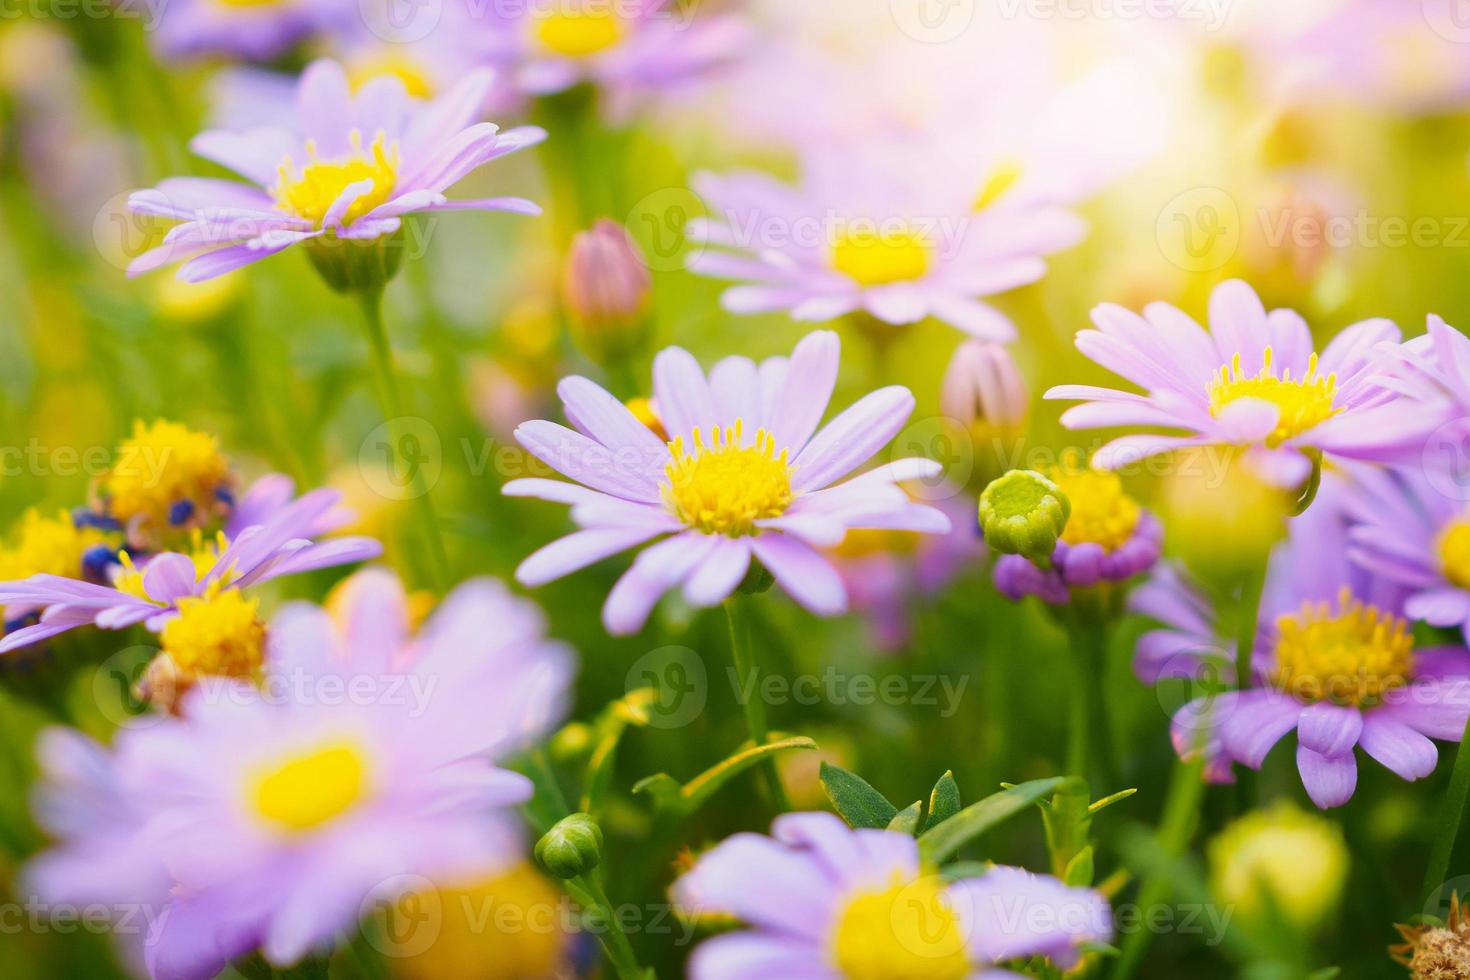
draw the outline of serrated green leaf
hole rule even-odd
[[[852,828],[885,829],[898,813],[898,809],[873,787],[855,774],[824,761],[820,768],[820,778],[824,789],[835,810]]]
[[[1091,887],[1094,877],[1094,851],[1092,846],[1088,845],[1074,855],[1066,867],[1062,878],[1065,883],[1074,887]]]
[[[889,823],[886,829],[911,835],[916,835],[919,829],[919,825],[922,814],[923,801],[916,801],[896,814]]]
[[[959,789],[951,771],[946,771],[936,783],[931,793],[929,801],[928,814],[924,827],[926,831],[932,829],[957,814],[962,808],[962,801]]]
[[[1035,805],[1043,798],[1076,781],[1063,777],[1055,777],[1019,784],[988,797],[966,808],[939,826],[922,834],[919,839],[921,857],[934,866],[941,864],[966,844],[1018,813]]]

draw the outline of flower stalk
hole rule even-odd
[[[764,704],[758,694],[758,676],[750,641],[751,598],[737,593],[725,601],[724,606],[729,628],[732,658],[740,691],[748,693],[741,700],[747,729],[752,745],[757,747],[767,743],[768,731]],[[764,773],[772,803],[779,812],[787,812],[791,808],[774,759],[770,757],[761,763],[760,768]]]

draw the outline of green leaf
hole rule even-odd
[[[868,783],[856,775],[824,761],[820,768],[820,778],[825,791],[835,810],[851,827],[858,828],[885,829],[898,813],[898,809]]]
[[[959,789],[951,771],[946,771],[934,786],[930,796],[927,818],[924,827],[927,832],[957,814],[962,808],[962,801]]]
[[[922,813],[923,801],[916,801],[895,815],[887,826],[887,830],[905,833],[912,836],[917,834]]]
[[[922,834],[919,839],[921,857],[932,865],[940,865],[967,843],[985,833],[1014,815],[1033,806],[1047,796],[1076,781],[1063,777],[1054,777],[1015,785],[966,808],[939,826]]]
[[[1094,877],[1094,853],[1092,845],[1088,845],[1078,852],[1070,861],[1065,869],[1062,879],[1066,884],[1075,887],[1091,887]]]
[[[1129,788],[1113,794],[1090,804],[1088,808],[1090,814],[1095,814],[1112,805],[1134,795],[1138,792],[1137,788]]]
[[[639,781],[633,788],[634,793],[644,793],[653,797],[657,809],[681,818],[697,809],[732,778],[771,755],[788,750],[814,750],[819,746],[811,739],[804,736],[792,736],[765,743],[759,746],[747,746],[694,778],[682,786],[667,774],[659,773]]]

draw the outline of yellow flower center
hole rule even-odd
[[[973,210],[979,212],[997,201],[1019,181],[1023,172],[1019,161],[1007,160],[1000,163],[992,172],[983,184],[973,204]]]
[[[699,429],[693,433],[693,453],[687,453],[682,436],[669,444],[673,458],[666,468],[662,495],[667,506],[685,524],[704,533],[737,536],[755,534],[755,521],[780,516],[792,502],[791,473],[787,449],[777,451],[773,437],[763,429],[756,431],[752,445],[744,444],[741,420],[726,428],[710,427],[708,444]]]
[[[107,536],[98,529],[87,527],[78,528],[68,512],[62,511],[54,518],[44,517],[33,509],[26,512],[22,518],[14,547],[0,550],[0,581],[14,581],[36,574],[48,574],[74,578],[81,578],[83,556],[90,548],[107,542]]]
[[[1470,590],[1470,519],[1464,519],[1451,525],[1440,540],[1440,551],[1443,573],[1450,582],[1460,588]]]
[[[946,883],[936,875],[926,875],[910,883],[897,882],[885,891],[860,893],[851,899],[842,911],[833,936],[833,958],[840,974],[848,980],[961,980],[971,973],[959,920],[944,892]]]
[[[249,799],[255,814],[274,829],[294,833],[303,833],[318,829],[349,810],[363,799],[368,787],[366,759],[358,745],[343,741],[323,744],[260,768],[251,774]]]
[[[926,235],[913,225],[899,230],[851,229],[839,234],[832,251],[833,267],[862,286],[869,287],[922,278],[930,268],[934,250]]]
[[[379,130],[367,151],[363,149],[361,130],[353,129],[350,134],[352,150],[345,159],[334,161],[320,160],[315,142],[307,141],[308,164],[298,172],[290,156],[283,161],[278,170],[279,180],[272,192],[279,207],[320,227],[326,214],[348,186],[364,180],[372,180],[372,188],[358,197],[341,217],[341,222],[347,224],[386,202],[394,189],[400,160],[397,142],[389,145],[385,134]]]
[[[258,9],[284,5],[288,0],[215,0],[221,5],[227,8],[244,9]]]
[[[349,83],[355,92],[375,78],[386,76],[396,77],[402,82],[407,93],[414,98],[428,99],[434,95],[435,87],[423,65],[405,55],[391,51],[382,51],[358,60],[348,67]]]
[[[653,432],[663,440],[668,442],[668,434],[658,413],[655,404],[651,399],[642,396],[633,398],[626,402],[626,406],[635,419]]]
[[[1096,543],[1111,553],[1131,539],[1140,518],[1141,508],[1124,490],[1121,479],[1116,473],[1092,469],[1080,464],[1075,454],[1069,454],[1047,474],[1070,499],[1071,513],[1061,539],[1070,545]]]
[[[216,582],[203,596],[180,599],[178,604],[179,614],[167,622],[161,634],[161,646],[182,673],[188,676],[206,675],[240,677],[250,677],[262,664],[266,630],[258,615],[258,600],[245,598],[239,590],[222,588]]]
[[[1407,621],[1358,600],[1345,588],[1338,598],[1336,612],[1329,602],[1305,603],[1299,612],[1277,618],[1276,667],[1272,682],[1279,688],[1307,702],[1330,700],[1340,704],[1356,706],[1376,704],[1385,692],[1406,684],[1412,672],[1413,641]]]
[[[196,582],[200,581],[214,566],[230,543],[224,532],[217,532],[212,540],[206,541],[199,530],[195,529],[192,533],[191,549],[189,555],[194,567]],[[143,571],[136,566],[128,552],[119,552],[118,559],[121,567],[112,583],[113,587],[125,593],[156,604],[164,605],[163,601],[148,594],[143,582]],[[237,577],[232,569],[228,569],[216,579],[220,587],[228,585]]]
[[[133,435],[119,446],[117,461],[102,483],[110,514],[125,522],[138,518],[166,527],[177,505],[190,505],[190,511],[205,511],[215,503],[217,491],[228,482],[229,466],[214,436],[193,431],[179,424],[160,420],[150,425],[135,421]]]
[[[1264,365],[1254,377],[1245,375],[1241,366],[1241,356],[1237,354],[1230,365],[1221,367],[1218,378],[1208,388],[1212,415],[1218,417],[1225,407],[1239,399],[1250,398],[1269,402],[1279,409],[1278,425],[1266,438],[1266,444],[1273,448],[1333,417],[1340,410],[1333,406],[1337,390],[1335,373],[1322,378],[1317,376],[1318,357],[1315,353],[1310,356],[1305,376],[1293,380],[1289,367],[1279,377],[1273,366],[1273,350],[1268,346],[1264,352]]]
[[[549,11],[539,16],[534,26],[535,38],[544,51],[569,58],[589,57],[616,46],[626,37],[627,25],[612,8],[595,5],[586,9],[555,11]]]

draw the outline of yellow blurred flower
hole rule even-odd
[[[1311,929],[1330,913],[1341,897],[1349,868],[1349,852],[1339,829],[1327,820],[1284,801],[1268,809],[1252,812],[1236,821],[1210,842],[1208,852],[1211,874],[1211,889],[1217,900],[1233,908],[1244,923],[1259,922],[1268,914],[1284,915],[1296,929]]]

